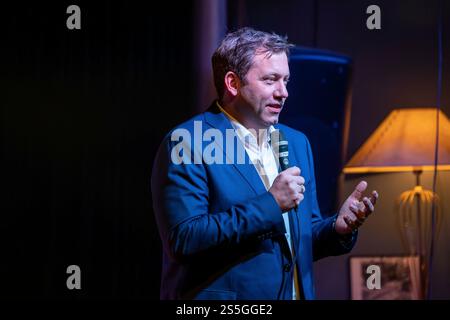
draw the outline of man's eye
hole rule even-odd
[[[273,79],[266,79],[264,80],[266,84],[273,84],[275,80]]]

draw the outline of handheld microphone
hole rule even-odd
[[[277,129],[278,130],[274,130],[271,134],[271,144],[279,160],[281,171],[283,171],[289,168],[290,167],[289,163],[288,154],[289,156],[288,146],[288,142],[284,135],[282,131]]]
[[[290,167],[289,160],[288,142],[284,135],[282,131],[277,129],[278,130],[274,130],[271,134],[271,144],[274,149],[275,153],[278,157],[281,171],[283,171],[289,168]],[[298,212],[298,206],[296,203],[295,207],[295,211]]]

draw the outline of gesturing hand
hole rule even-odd
[[[361,181],[352,193],[346,200],[340,209],[335,226],[336,232],[342,235],[350,233],[360,227],[368,216],[374,211],[375,204],[379,196],[376,191],[372,191],[372,193],[369,197],[363,196],[363,192],[367,189],[367,181]]]

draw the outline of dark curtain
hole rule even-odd
[[[2,91],[3,132],[2,137],[2,183],[4,187],[0,228],[0,266],[1,275],[0,297],[56,297],[60,298],[143,297],[158,299],[161,262],[160,242],[151,207],[150,179],[153,157],[164,134],[172,127],[191,115],[193,98],[192,35],[193,16],[191,2],[150,2],[135,4],[127,2],[78,1],[81,11],[81,30],[68,30],[66,26],[66,8],[73,3],[45,4],[39,2],[2,6],[2,54],[0,80]],[[81,268],[81,290],[68,290],[66,286],[66,267],[74,264]]]

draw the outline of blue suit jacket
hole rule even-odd
[[[323,219],[319,211],[316,195],[313,160],[309,142],[303,134],[286,126],[275,125],[283,131],[289,143],[289,160],[291,165],[299,167],[305,180],[305,197],[298,207],[297,212],[293,210],[289,213],[291,234],[296,252],[295,263],[284,234],[285,228],[281,210],[273,197],[265,188],[255,168],[250,162],[246,154],[245,164],[207,164],[203,161],[196,164],[175,164],[171,159],[174,148],[180,141],[171,139],[173,131],[166,136],[157,153],[152,174],[152,191],[154,211],[163,246],[163,261],[160,299],[292,299],[292,278],[295,265],[299,276],[302,298],[314,299],[313,272],[313,261],[326,256],[346,253],[354,246],[355,238],[347,246],[342,243],[332,227],[333,217]],[[175,128],[191,135],[193,144],[195,138],[198,148],[194,152],[202,153],[212,141],[200,141],[195,137],[195,121],[202,126],[202,130],[217,129],[225,136],[226,129],[232,129],[230,121],[213,105],[206,111]],[[225,156],[224,149],[216,148],[217,156]]]

